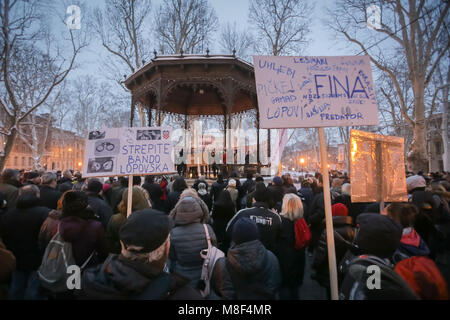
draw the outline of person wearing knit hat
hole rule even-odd
[[[237,220],[232,229],[232,237],[233,244],[227,252],[227,256],[219,259],[216,263],[213,273],[212,279],[213,283],[211,287],[215,290],[216,294],[223,299],[230,300],[260,300],[275,299],[281,284],[281,273],[277,257],[270,251],[266,249],[259,239],[259,231],[255,222],[251,219],[245,217]]]
[[[332,215],[333,217],[338,216],[347,216],[348,214],[348,209],[344,204],[340,203],[337,203],[332,206]]]
[[[128,189],[124,189],[122,196],[122,199],[118,206],[119,212],[115,214],[111,217],[107,227],[106,233],[106,237],[109,249],[111,253],[120,253],[121,249],[120,241],[119,236],[119,232],[120,228],[124,222],[127,218],[128,193]],[[149,208],[151,208],[148,192],[141,187],[137,186],[133,186],[132,191],[132,208],[131,212],[137,211]]]
[[[120,236],[121,250],[120,254],[110,254],[103,264],[85,271],[82,276],[81,284],[83,289],[81,299],[122,300],[157,300],[161,299],[180,300],[202,299],[201,295],[193,289],[187,286],[187,279],[165,272],[164,268],[169,255],[171,245],[170,232],[173,226],[172,219],[160,211],[152,209],[145,209],[131,213],[119,230]]]
[[[285,193],[285,189],[283,187],[283,181],[281,177],[275,176],[272,181],[272,184],[268,186],[267,190],[268,190],[270,194],[273,201],[275,210],[277,210],[277,212],[281,212],[281,208],[283,197]]]
[[[419,175],[415,175],[407,178],[406,179],[407,190],[409,194],[411,194],[416,190],[424,190],[426,186],[426,181],[423,176]]]
[[[250,241],[259,240],[259,232],[257,226],[254,221],[248,218],[244,217],[239,219],[235,224],[232,231],[232,235],[231,240],[237,245]]]
[[[352,225],[352,217],[348,216],[348,209],[343,203],[337,203],[332,206],[332,213],[335,247],[336,261],[340,262],[345,255],[348,249],[348,243],[353,243],[355,236],[355,230]],[[316,272],[316,276],[315,278],[318,283],[327,290],[328,297],[331,298],[329,275],[328,257],[327,236],[325,225],[325,218],[322,223],[323,230],[320,236],[313,262],[313,268]],[[338,282],[342,281],[342,278],[338,278]]]

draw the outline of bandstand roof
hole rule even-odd
[[[191,115],[221,115],[242,112],[257,108],[256,90],[254,76],[254,70],[252,65],[232,55],[182,55],[157,56],[138,70],[124,81],[125,86],[131,91],[133,101],[148,108],[160,110],[164,112]]]

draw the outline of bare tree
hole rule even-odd
[[[414,133],[414,140],[410,147],[407,158],[409,168],[414,171],[425,170],[427,166],[426,137],[427,133],[426,124],[426,90],[432,79],[434,72],[449,48],[448,31],[444,26],[450,4],[448,1],[433,2],[422,0],[412,0],[408,1],[394,0],[387,1],[383,0],[369,2],[356,0],[340,0],[337,4],[337,9],[330,12],[331,28],[351,42],[357,45],[362,52],[370,56],[371,60],[377,68],[388,75],[391,80],[400,104],[400,110],[406,122],[412,129]],[[395,70],[394,57],[400,55],[407,63],[407,73],[413,99],[413,109],[412,116],[408,114],[405,94]],[[376,5],[381,14],[379,24],[376,28],[368,29],[366,24],[370,15],[369,5]],[[441,47],[435,45],[440,38],[445,38]],[[390,40],[388,45],[380,45],[383,40]]]
[[[252,34],[247,30],[238,30],[236,23],[231,24],[227,22],[222,28],[219,41],[222,50],[226,51],[229,53],[234,51],[237,56],[242,58],[249,61],[249,50],[254,46]]]
[[[86,45],[85,40],[81,31],[69,29],[64,25],[70,46],[70,52],[64,49],[60,41],[53,37],[45,23],[46,14],[51,7],[47,5],[46,1],[19,0],[13,1],[5,0],[0,2],[0,22],[2,29],[0,35],[0,52],[1,58],[0,81],[0,108],[6,114],[0,134],[6,136],[4,148],[0,156],[0,170],[3,170],[19,132],[21,124],[25,121],[45,103],[55,88],[59,86],[74,67],[76,58],[82,48]],[[36,59],[41,56],[41,66],[34,63],[28,63],[25,58]],[[29,87],[33,88],[32,92],[28,91]]]
[[[265,54],[269,53],[275,56],[290,54],[298,54],[302,52],[303,47],[308,43],[307,37],[309,30],[310,19],[313,8],[312,2],[307,0],[252,0],[250,3],[249,20],[255,27],[257,31],[257,38],[256,47],[257,51]]]
[[[150,61],[151,51],[151,40],[149,36],[151,5],[151,0],[107,0],[104,11],[98,8],[94,11],[93,28],[97,36],[101,41],[102,45],[109,53],[108,58],[104,61],[103,66],[107,74],[111,75],[111,79],[121,86],[126,92],[128,91],[123,84],[123,76],[130,73],[133,73],[144,65],[146,61]],[[138,109],[141,121],[141,125],[145,126],[145,113],[143,107],[138,104]]]
[[[164,2],[155,13],[155,34],[156,38],[159,42],[159,49],[164,54],[177,54],[183,51],[187,53],[193,53],[200,52],[206,49],[213,33],[217,30],[218,20],[215,11],[209,4],[207,0],[164,0]]]

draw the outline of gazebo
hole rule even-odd
[[[259,118],[253,66],[233,55],[210,55],[208,50],[206,55],[185,55],[157,56],[156,51],[152,60],[126,79],[124,83],[131,93],[131,121],[132,125],[136,106],[147,110],[147,126],[160,126],[162,114],[175,114],[184,115],[184,128],[188,130],[188,116],[223,116],[224,126],[224,151],[231,140],[230,133],[227,138],[227,129],[231,129],[231,119],[232,115],[255,109],[256,113],[257,144],[256,167],[259,173],[261,167],[260,156],[260,141]],[[270,134],[267,143],[267,155],[270,160]],[[151,110],[155,110],[153,117]]]

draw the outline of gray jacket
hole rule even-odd
[[[185,197],[177,203],[170,215],[174,220],[176,226],[171,230],[170,239],[169,267],[171,272],[176,272],[181,275],[190,279],[190,286],[196,288],[201,275],[203,260],[200,255],[200,251],[208,247],[203,223],[207,223],[209,215],[207,207],[201,199],[190,197]],[[213,247],[217,245],[216,237],[211,226],[207,225]]]

